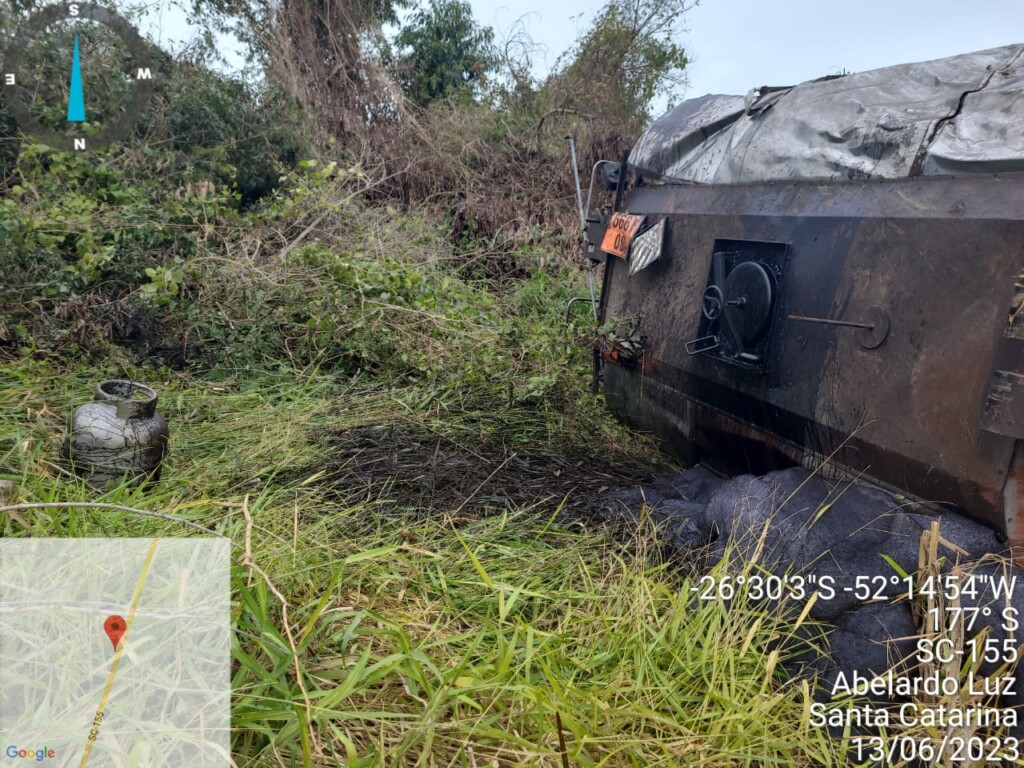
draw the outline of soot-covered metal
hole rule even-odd
[[[849,176],[684,185],[633,165],[634,187],[624,196],[620,209],[665,227],[661,256],[631,275],[628,260],[608,256],[600,307],[602,324],[630,324],[644,344],[639,364],[623,365],[606,356],[602,377],[609,407],[633,425],[658,435],[675,454],[731,474],[822,464],[928,503],[963,512],[1024,542],[1024,318],[1018,318],[1016,284],[1024,266],[1024,172],[850,180]],[[786,97],[774,100],[776,130]],[[691,145],[688,168],[701,165]],[[934,124],[949,127],[950,120],[937,113]],[[1017,168],[1024,158],[1011,157],[1007,167]],[[874,84],[886,80],[871,72]]]

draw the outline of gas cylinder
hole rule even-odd
[[[156,409],[158,396],[155,390],[143,384],[127,380],[106,380],[96,386],[93,401],[77,408],[73,413],[69,433],[62,452],[71,463],[73,470],[92,485],[99,486],[128,477],[135,486],[147,480],[158,480],[163,460],[168,452],[169,429],[166,420]]]

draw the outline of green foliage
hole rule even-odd
[[[109,290],[133,281],[132,275],[144,253],[158,250],[166,259],[190,251],[189,238],[177,228],[168,228],[165,224],[191,222],[178,207],[160,204],[148,186],[130,182],[108,153],[80,154],[61,153],[37,144],[24,145],[8,196],[0,200],[0,206],[7,212],[0,223],[0,248],[9,254],[17,279],[5,283],[4,298],[12,302],[26,294],[54,298],[82,291],[102,279],[112,280]]]
[[[628,130],[638,131],[650,121],[650,103],[658,96],[673,98],[685,83],[684,69],[689,62],[684,48],[676,41],[683,15],[695,4],[687,0],[611,0],[600,13],[594,23],[568,55],[559,73],[548,82],[548,89],[557,106],[580,109],[600,119],[613,120]]]
[[[178,166],[188,178],[210,180],[218,186],[231,188],[243,206],[251,205],[274,190],[284,169],[294,164],[308,143],[300,110],[282,90],[269,85],[259,89],[208,70],[182,65],[181,70],[158,95],[158,101],[149,120],[147,140],[151,142],[167,136],[176,157],[186,161]]]
[[[189,185],[172,190],[129,178],[121,164],[105,153],[69,155],[32,144],[26,147],[11,196],[0,201],[0,248],[15,255],[13,279],[0,287],[0,299],[29,336],[12,343],[50,354],[108,353],[110,342],[130,344],[138,353],[188,344],[206,358],[242,367],[282,362],[432,386],[442,396],[483,404],[554,406],[573,397],[574,381],[585,381],[588,357],[559,316],[572,290],[542,269],[496,293],[485,277],[451,260],[445,229],[430,221],[368,207],[355,193],[367,182],[356,168],[304,159],[259,206],[239,212],[235,195],[217,192],[201,198]],[[169,150],[149,153],[150,162],[174,165],[180,155]],[[537,255],[523,253],[519,258],[526,264]]]
[[[394,64],[398,80],[405,94],[421,106],[443,98],[472,94],[488,72],[496,67],[496,56],[493,46],[494,31],[489,27],[481,27],[473,18],[471,5],[461,0],[431,0],[429,8],[420,8],[401,29],[395,39],[398,51]]]
[[[317,40],[323,48],[318,52],[339,50],[334,46],[339,45],[354,57],[351,63],[356,63],[360,54],[360,40],[383,24],[398,22],[397,11],[410,5],[412,0],[347,0],[343,8],[337,7],[328,0],[303,0],[283,8],[271,0],[192,0],[191,7],[192,20],[208,31],[228,32],[236,36],[245,44],[254,60],[265,62],[275,54],[275,35],[279,33],[287,34],[301,26],[300,16],[316,21]],[[342,22],[333,29],[329,20]],[[294,25],[289,30],[289,21]]]
[[[144,303],[156,307],[176,306],[181,290],[181,285],[183,281],[183,273],[180,268],[159,266],[145,268],[144,272],[150,281],[140,286],[140,294]],[[176,263],[181,263],[179,258]]]
[[[317,567],[323,590],[299,588],[304,608],[293,618],[296,654],[291,653],[270,590],[239,575],[233,583],[242,603],[234,689],[244,691],[235,708],[240,750],[256,760],[272,751],[290,750],[296,761],[314,743],[334,761],[354,766],[425,764],[430,757],[451,764],[559,764],[590,766],[709,765],[837,765],[827,733],[800,725],[810,699],[809,688],[783,684],[778,661],[794,644],[793,619],[780,610],[755,610],[739,601],[692,601],[690,582],[645,561],[646,533],[625,555],[607,536],[570,534],[522,516],[504,514],[453,529],[428,521],[399,530],[416,542],[407,546],[390,527],[351,548],[333,538],[334,561]],[[290,562],[290,554],[268,542],[274,561]],[[551,737],[555,721],[564,728],[560,738]]]

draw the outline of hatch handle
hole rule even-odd
[[[789,314],[788,319],[792,320],[823,324],[837,326],[874,330],[874,325],[866,323],[855,322],[824,318],[819,318],[803,316],[794,314]]]
[[[890,328],[890,320],[887,314],[881,309],[877,307],[871,307],[867,312],[867,322],[857,322],[840,320],[828,318],[819,318],[793,314],[788,314],[788,319],[798,321],[856,329],[857,340],[864,349],[875,349],[882,345],[888,336]]]

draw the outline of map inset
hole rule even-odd
[[[230,553],[227,539],[0,539],[0,765],[149,768],[230,767]]]

